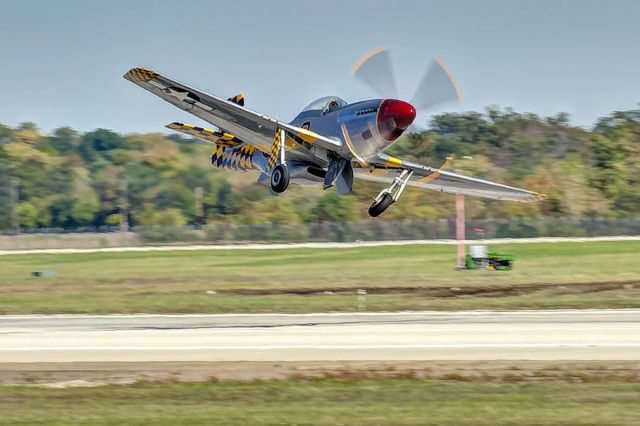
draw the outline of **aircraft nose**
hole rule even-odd
[[[416,116],[416,111],[413,105],[401,100],[393,99],[385,99],[380,103],[377,119],[377,124],[380,134],[388,141],[394,141],[412,124]]]

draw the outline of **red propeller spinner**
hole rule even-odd
[[[395,99],[384,99],[380,104],[377,117],[377,123],[378,129],[383,138],[388,141],[395,141],[413,122],[416,116],[416,108],[407,102]]]

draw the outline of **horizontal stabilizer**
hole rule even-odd
[[[234,147],[240,145],[242,142],[233,135],[229,133],[217,131],[211,129],[194,126],[194,125],[177,122],[166,125],[167,128],[183,133],[214,144],[226,147]]]

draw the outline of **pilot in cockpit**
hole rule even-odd
[[[327,104],[325,108],[324,109],[323,114],[325,114],[339,107],[339,103],[336,98],[332,98]]]

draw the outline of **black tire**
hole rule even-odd
[[[290,175],[289,171],[287,167],[283,165],[277,165],[271,174],[270,185],[273,192],[277,193],[281,193],[285,191],[288,187],[290,182]]]
[[[369,207],[368,212],[371,217],[377,217],[385,211],[390,205],[394,203],[392,195],[388,193],[385,193],[379,202],[375,202]]]

